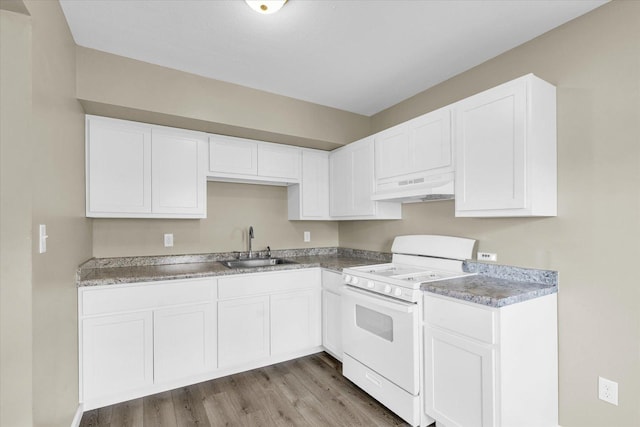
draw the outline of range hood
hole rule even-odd
[[[444,200],[450,200],[454,199],[454,173],[433,174],[415,174],[411,176],[403,176],[395,178],[390,178],[378,181],[376,187],[376,191],[372,196],[372,200],[381,201],[389,201],[407,203]]]

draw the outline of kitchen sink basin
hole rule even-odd
[[[279,258],[254,258],[250,259],[239,259],[235,260],[221,261],[223,265],[229,268],[252,268],[270,266],[284,264],[295,264],[295,262]]]

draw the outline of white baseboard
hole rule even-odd
[[[77,409],[73,419],[70,427],[79,427],[80,425],[83,414],[83,405],[84,404],[80,403]]]

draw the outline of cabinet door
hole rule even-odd
[[[157,310],[153,312],[154,336],[154,379],[155,383],[184,378],[213,370],[216,366],[215,337],[215,305],[211,303]]]
[[[152,173],[153,214],[181,214],[206,217],[206,180],[204,168],[204,158],[206,151],[206,140],[184,133],[153,129],[152,162],[153,166]]]
[[[424,115],[412,120],[408,123],[409,145],[409,167],[407,172],[437,171],[442,172],[453,170],[452,146],[451,133],[451,110],[448,108],[443,108]]]
[[[347,216],[351,214],[352,210],[353,186],[353,176],[352,157],[350,152],[347,148],[343,148],[330,153],[330,215],[333,217]]]
[[[262,296],[218,302],[218,360],[219,368],[225,368],[240,365],[270,356],[269,311],[269,296]]]
[[[456,169],[456,211],[492,209],[521,209],[526,207],[525,150],[526,80],[518,79],[461,101],[455,106],[456,150],[457,154]]]
[[[402,124],[388,129],[375,135],[375,171],[376,179],[384,179],[407,174],[413,172],[410,166],[412,162],[410,150],[408,125]]]
[[[122,213],[150,213],[152,209],[151,200],[151,127],[123,121],[92,117],[86,117],[86,184],[87,216],[91,217]]]
[[[297,182],[300,178],[300,166],[301,156],[300,149],[293,147],[289,147],[278,144],[259,144],[257,148],[258,150],[258,175],[264,177],[282,178]]]
[[[374,189],[374,153],[373,138],[371,137],[354,143],[349,146],[353,171],[352,176],[352,205],[351,214],[357,216],[368,216],[375,215],[376,211],[376,202],[371,199]]]
[[[320,332],[321,320],[320,308],[321,304],[320,289],[306,289],[306,290],[281,294],[271,295],[271,355],[285,354],[321,345],[321,336]]]
[[[217,135],[209,137],[209,171],[213,173],[217,172],[228,174],[257,175],[257,143],[252,141],[236,138]]]
[[[342,347],[341,310],[341,296],[333,292],[322,290],[322,330],[323,336],[322,343],[324,347],[341,361],[343,352]]]
[[[301,192],[302,214],[302,218],[312,218],[327,219],[329,215],[329,160],[328,153],[324,152],[318,152],[304,151],[302,154],[302,173]]]
[[[110,396],[117,397],[119,394],[153,385],[153,355],[152,316],[151,311],[137,313],[116,315],[85,319],[82,322],[82,370],[83,400],[87,401]]]
[[[495,426],[495,351],[492,346],[485,345],[427,326],[425,326],[425,413],[447,426],[456,427],[478,426],[485,427]]]

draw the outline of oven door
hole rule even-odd
[[[419,394],[419,362],[420,340],[419,328],[420,316],[420,303],[410,303],[360,290],[349,286],[344,286],[342,298],[343,352],[414,396]]]

